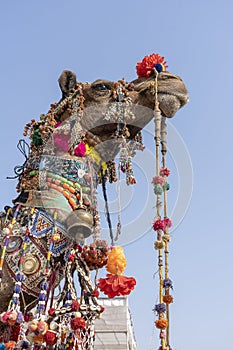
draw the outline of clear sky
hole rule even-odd
[[[15,182],[4,178],[13,174],[14,166],[23,162],[23,158],[16,149],[17,140],[21,138],[24,126],[27,122],[48,110],[50,102],[59,101],[60,95],[57,80],[63,68],[73,70],[80,81],[92,81],[101,77],[116,81],[123,76],[129,81],[136,78],[135,64],[146,55],[155,52],[165,56],[170,72],[180,75],[186,83],[190,96],[190,103],[177,113],[171,123],[182,137],[190,155],[194,174],[193,192],[190,206],[182,222],[172,233],[170,260],[171,264],[170,274],[174,284],[174,303],[171,307],[172,350],[220,349],[231,347],[233,296],[232,267],[232,183],[233,174],[232,155],[232,64],[233,59],[232,26],[233,3],[229,0],[195,1],[169,0],[162,2],[147,0],[89,1],[69,0],[13,1],[1,1],[0,10],[0,35],[1,39],[0,74],[1,105],[0,154],[1,208],[15,197]],[[154,317],[151,310],[158,299],[157,277],[152,278],[157,269],[157,259],[153,244],[156,235],[152,230],[133,243],[127,245],[125,249],[128,261],[127,274],[137,277],[137,287],[130,297],[130,302],[139,350],[158,348],[158,333],[153,325]],[[174,193],[179,194],[178,185],[180,177],[187,184],[185,177],[190,177],[183,166],[178,166],[177,173],[173,171],[172,187],[169,194],[172,205]],[[140,212],[140,199],[136,194],[132,198],[135,210],[135,221]],[[137,236],[141,236],[142,228],[136,224],[129,227]],[[143,181],[139,182],[132,191],[144,193]],[[176,161],[170,156],[171,168],[176,170]],[[149,135],[145,135],[145,144],[150,143]],[[154,133],[152,123],[150,132]]]

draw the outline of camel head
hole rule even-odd
[[[166,67],[161,60],[161,57],[157,55],[145,56],[154,59],[152,62],[153,66],[148,67],[148,62],[143,62],[138,63],[137,69],[139,77],[131,82],[125,82],[123,78],[117,82],[113,82],[105,79],[99,79],[91,83],[82,84],[76,82],[76,77],[74,73],[68,70],[63,71],[59,79],[59,84],[62,91],[62,96],[61,104],[64,99],[73,99],[82,94],[82,107],[83,113],[80,121],[82,128],[88,132],[90,142],[93,143],[93,135],[95,140],[94,144],[98,149],[101,154],[106,153],[111,159],[116,155],[117,151],[112,141],[109,153],[109,140],[113,140],[117,128],[117,124],[123,124],[127,126],[128,134],[128,139],[133,139],[137,133],[147,125],[153,117],[156,99],[159,104],[159,108],[162,116],[168,118],[172,118],[178,110],[186,104],[189,99],[187,90],[183,81],[179,76],[170,73],[158,67],[159,71],[154,68],[154,62],[158,62],[159,57],[162,68]],[[72,113],[70,109],[65,109],[61,115],[60,120],[64,121],[68,119]],[[105,145],[100,146],[104,141]]]
[[[178,110],[188,102],[189,98],[185,85],[182,79],[177,75],[172,74],[168,72],[161,72],[158,76],[158,98],[159,106],[162,115],[168,118],[172,118]],[[132,82],[125,84],[128,88],[127,95],[132,101],[133,104],[143,106],[153,110],[155,103],[155,93],[154,84],[156,76],[154,72],[149,78],[142,77],[132,81]],[[83,94],[85,98],[84,106],[88,107],[91,105],[107,104],[117,102],[117,97],[113,93],[116,86],[116,83],[103,79],[98,79],[83,89]]]

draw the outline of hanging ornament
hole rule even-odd
[[[107,264],[108,254],[109,248],[107,242],[103,240],[96,240],[88,246],[85,245],[82,250],[82,256],[87,264],[90,270],[101,268]]]
[[[122,147],[120,153],[120,157],[119,162],[121,171],[124,173],[126,172],[127,166],[127,157],[128,153],[127,150],[126,145]]]
[[[124,255],[123,248],[119,246],[115,246],[111,251],[108,256],[108,262],[106,268],[109,273],[106,278],[100,278],[97,284],[100,290],[110,298],[114,298],[116,296],[122,296],[130,294],[136,284],[136,280],[132,277],[122,276],[126,266],[126,260]]]
[[[50,330],[46,332],[43,339],[46,344],[46,345],[51,346],[55,345],[56,344],[58,339],[57,336],[56,332],[55,332],[51,330]]]
[[[154,74],[155,78],[151,85],[155,98],[154,112],[155,132],[155,159],[156,175],[152,178],[152,183],[154,187],[154,193],[156,196],[156,215],[153,224],[153,228],[157,233],[157,239],[154,244],[154,247],[158,253],[159,294],[159,303],[155,306],[154,310],[157,314],[158,318],[155,322],[156,328],[160,329],[160,334],[161,350],[165,350],[170,349],[169,328],[170,317],[169,316],[169,305],[173,300],[172,296],[169,293],[169,289],[173,287],[168,276],[168,245],[170,241],[170,236],[168,231],[172,224],[171,220],[168,218],[167,197],[167,192],[170,187],[167,181],[167,177],[170,175],[170,171],[166,166],[166,133],[167,135],[165,118],[161,116],[158,99],[158,75],[166,70],[167,65],[163,58],[157,54],[153,54],[149,56],[145,56],[141,62],[138,62],[136,68],[139,78],[148,78]],[[160,160],[160,149],[162,154],[162,163]],[[164,217],[162,219],[162,209]],[[160,162],[163,165],[160,167]]]

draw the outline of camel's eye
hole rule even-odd
[[[94,85],[91,87],[97,91],[104,91],[111,90],[110,86],[106,84],[102,83],[98,83]]]

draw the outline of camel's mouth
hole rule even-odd
[[[173,117],[175,113],[189,101],[189,98],[187,90],[183,81],[179,76],[172,74],[168,72],[163,72],[158,75],[158,94],[159,106],[161,111],[164,116],[169,118]],[[141,97],[142,104],[150,108],[154,109],[155,97],[155,73],[149,78],[140,78],[134,81],[133,80],[135,91],[139,93]]]
[[[187,94],[179,93],[178,91],[170,92],[161,90],[160,89],[159,94],[164,95],[177,97],[179,99],[180,103],[180,107],[182,107],[189,102],[189,95]]]
[[[187,90],[183,81],[179,76],[166,72],[163,72],[158,80],[158,89],[160,94],[169,95],[174,96],[178,98],[180,102],[180,107],[182,107],[186,104],[187,104],[189,100],[189,96]]]

